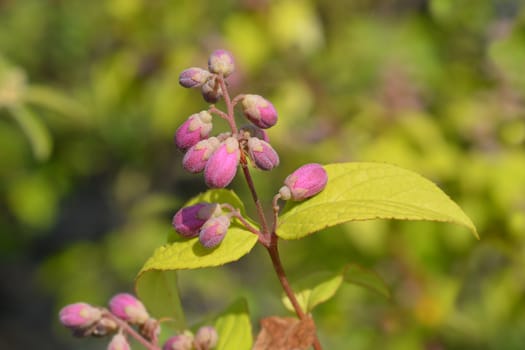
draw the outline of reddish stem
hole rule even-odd
[[[104,317],[105,316],[112,319],[115,323],[117,323],[120,328],[134,338],[146,348],[146,349],[151,350],[162,350],[157,346],[152,344],[137,332],[126,322],[120,319],[108,311],[107,311],[105,312],[104,313]]]

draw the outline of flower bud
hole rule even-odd
[[[189,88],[199,87],[205,83],[211,75],[208,71],[197,67],[192,67],[185,70],[180,74],[179,79],[179,84],[184,87]]]
[[[191,115],[177,130],[175,134],[175,142],[178,148],[182,150],[185,150],[191,147],[200,141],[208,137],[212,129],[212,115],[206,111],[200,111],[202,112]]]
[[[102,337],[115,332],[118,328],[118,326],[116,322],[112,319],[106,316],[104,316],[98,321],[97,321],[95,325],[91,327],[90,331],[90,335],[100,337]]]
[[[274,168],[279,165],[279,156],[269,143],[254,137],[251,137],[248,141],[248,152],[250,157],[258,168],[264,170],[270,170]]]
[[[210,138],[200,141],[189,149],[184,156],[182,162],[184,168],[188,171],[192,173],[198,173],[204,170],[206,163],[209,158],[218,147],[220,143],[219,139],[216,137],[210,137]]]
[[[222,216],[214,217],[208,220],[202,227],[199,234],[199,240],[204,247],[208,248],[212,248],[220,244],[225,236],[230,225],[230,217],[223,215]]]
[[[116,295],[111,299],[109,304],[110,310],[113,314],[123,320],[133,324],[142,324],[149,319],[149,315],[144,306],[137,298],[130,294],[125,293],[121,293]]]
[[[184,333],[169,338],[164,344],[162,348],[162,350],[192,350],[193,348],[193,336],[189,334],[185,333]]]
[[[194,342],[196,349],[206,350],[214,348],[217,344],[218,340],[218,336],[217,332],[214,327],[210,326],[204,326],[199,329],[195,335]]]
[[[123,334],[119,333],[118,333],[114,335],[112,339],[108,345],[107,350],[130,350],[131,348],[126,338]]]
[[[233,57],[231,53],[225,50],[220,49],[213,52],[210,56],[208,60],[208,65],[209,71],[216,74],[220,74],[222,73],[224,77],[226,77],[233,73],[235,66]]]
[[[59,313],[59,318],[61,323],[65,326],[69,328],[75,329],[76,328],[81,329],[86,328],[92,325],[96,322],[101,319],[102,313],[99,309],[88,304],[80,302],[68,305],[61,309]]]
[[[239,143],[235,138],[230,137],[221,143],[217,149],[208,160],[204,170],[204,177],[207,185],[212,188],[224,188],[232,181],[237,171],[237,168],[239,164],[240,154]]]
[[[269,142],[269,138],[268,134],[265,130],[258,127],[252,124],[248,124],[246,125],[245,125],[240,128],[241,132],[248,133],[249,136],[254,137],[255,137],[264,141]]]
[[[203,224],[215,214],[220,213],[220,206],[215,203],[206,203],[202,202],[194,205],[182,208],[175,214],[172,221],[172,225],[179,234],[185,237],[189,238],[197,236]]]
[[[324,189],[328,180],[326,171],[320,164],[310,163],[302,166],[296,170],[285,179],[284,183],[285,185],[279,191],[282,199],[286,200],[291,199],[295,201],[299,201],[314,196]]]
[[[205,101],[209,103],[217,103],[222,95],[222,91],[218,82],[214,77],[213,79],[209,79],[206,83],[202,85],[201,89],[201,93]]]
[[[253,95],[249,94],[244,96],[242,100],[242,106],[245,117],[258,127],[264,129],[266,129],[276,124],[278,116],[276,111],[273,105],[269,101],[258,95]]]

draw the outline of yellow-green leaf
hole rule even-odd
[[[169,270],[192,269],[222,265],[239,259],[250,251],[258,241],[258,237],[254,234],[242,227],[237,220],[233,220],[232,224],[220,245],[213,249],[209,249],[205,248],[199,243],[198,238],[186,239],[174,233],[169,239],[169,243],[157,248],[153,254],[153,256],[148,259],[139,273],[138,280],[145,271],[156,270]],[[186,203],[185,206],[191,205],[200,202],[205,202],[228,203],[242,212],[245,217],[243,204],[233,191],[221,189],[223,190],[210,190],[195,197]]]
[[[307,313],[311,312],[314,308],[316,306],[328,300],[333,297],[343,282],[343,275],[340,273],[332,273],[326,272],[324,273],[319,273],[309,276],[295,284],[294,285],[294,292],[301,309]],[[281,299],[286,308],[291,311],[295,311],[288,297],[284,293]]]
[[[171,322],[167,322],[168,325],[173,325],[174,329],[181,331],[186,329],[185,319],[179,295],[176,271],[164,271],[150,270],[140,276],[135,283],[136,294],[146,306],[150,315],[158,319],[163,318],[170,318]]]
[[[341,163],[325,165],[328,176],[328,182],[326,188],[319,194],[308,200],[289,205],[279,219],[277,235],[284,239],[299,239],[327,227],[350,221],[380,219],[419,220],[449,222],[463,226],[471,230],[474,235],[478,237],[476,229],[469,217],[463,212],[461,208],[433,183],[416,173],[393,165],[378,163]]]
[[[52,140],[48,130],[41,121],[31,110],[22,105],[18,105],[10,107],[11,114],[18,123],[30,142],[33,153],[36,159],[43,161],[47,160],[50,155],[52,147]]]
[[[235,302],[215,320],[215,327],[219,335],[218,343],[215,349],[218,350],[230,350],[234,349],[239,350],[247,350],[251,349],[253,341],[250,319],[246,300],[240,299]]]

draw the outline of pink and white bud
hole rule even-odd
[[[178,148],[182,150],[185,150],[193,146],[203,139],[207,138],[210,133],[212,129],[212,116],[209,112],[205,111],[200,111],[202,112],[191,115],[177,130],[175,134],[175,142]]]
[[[235,70],[235,65],[233,57],[231,53],[222,49],[220,49],[213,52],[210,56],[208,60],[208,67],[210,72],[217,74],[221,74],[225,77],[229,76]]]
[[[149,315],[144,306],[137,298],[130,294],[126,293],[121,293],[116,295],[110,300],[109,305],[110,310],[113,314],[121,319],[133,324],[142,324],[149,319]]]
[[[76,328],[80,329],[89,327],[101,319],[102,315],[101,310],[86,303],[79,302],[79,303],[70,304],[61,309],[59,313],[59,318],[61,323],[66,327],[74,329]]]
[[[188,171],[192,173],[198,173],[204,170],[206,164],[209,158],[218,147],[220,143],[219,139],[216,137],[210,137],[210,138],[200,141],[195,145],[188,149],[182,160],[183,167]]]
[[[248,133],[249,137],[255,137],[264,141],[269,142],[269,138],[268,134],[265,130],[258,127],[252,124],[248,124],[246,125],[245,125],[240,128],[241,132],[246,133]]]
[[[310,163],[302,166],[296,170],[285,179],[284,183],[285,185],[279,191],[282,199],[286,200],[291,199],[295,201],[299,201],[314,196],[323,190],[327,183],[328,179],[326,171],[320,164]]]
[[[211,248],[215,247],[221,243],[225,236],[230,225],[230,217],[223,215],[222,216],[214,217],[208,220],[202,227],[199,234],[199,240],[202,245],[207,248]]]
[[[210,326],[204,326],[199,329],[196,334],[194,340],[194,344],[196,349],[208,350],[213,348],[217,345],[218,339],[218,334],[214,327]]]
[[[189,334],[185,333],[184,333],[169,338],[164,344],[162,348],[162,350],[192,350],[193,348],[193,336]]]
[[[201,89],[201,93],[205,101],[209,103],[215,103],[219,101],[222,95],[222,91],[218,82],[215,78],[211,78],[213,79],[209,79],[202,85]]]
[[[262,170],[270,170],[274,168],[279,165],[279,157],[277,153],[270,144],[264,141],[254,137],[251,137],[248,141],[248,153],[250,157],[256,166],[258,168]]]
[[[128,342],[126,337],[122,334],[120,333],[116,333],[112,338],[112,339],[108,345],[107,350],[130,350],[131,348],[129,343]]]
[[[245,117],[259,128],[266,129],[276,124],[278,117],[277,112],[272,104],[267,100],[261,96],[249,94],[244,96],[242,100],[242,106]]]
[[[220,215],[221,211],[219,205],[215,203],[206,203],[202,202],[194,205],[182,208],[173,216],[172,224],[176,231],[181,235],[188,238],[194,237],[198,235],[201,228],[207,220],[208,221],[213,215]]]
[[[230,137],[221,143],[217,149],[208,160],[204,170],[204,177],[207,185],[212,188],[224,188],[231,182],[236,174],[238,165],[239,165],[240,155],[239,143],[235,138]]]
[[[180,74],[179,79],[179,84],[184,87],[188,88],[192,88],[202,86],[208,79],[212,75],[207,71],[197,67],[192,67],[185,70]]]

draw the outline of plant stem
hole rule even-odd
[[[112,319],[115,323],[117,323],[120,328],[134,338],[140,343],[147,349],[150,350],[161,350],[159,347],[152,344],[138,333],[126,322],[113,315],[113,314],[108,311],[107,310],[104,314],[104,316],[105,316]]]
[[[282,286],[296,313],[300,320],[306,320],[309,316],[305,314],[300,305],[289,283],[282,265],[278,249],[278,237],[272,233],[272,242],[269,247],[267,247],[268,252],[271,258],[274,269]],[[314,334],[314,339],[313,348],[316,350],[322,350],[322,347],[316,334]]]

